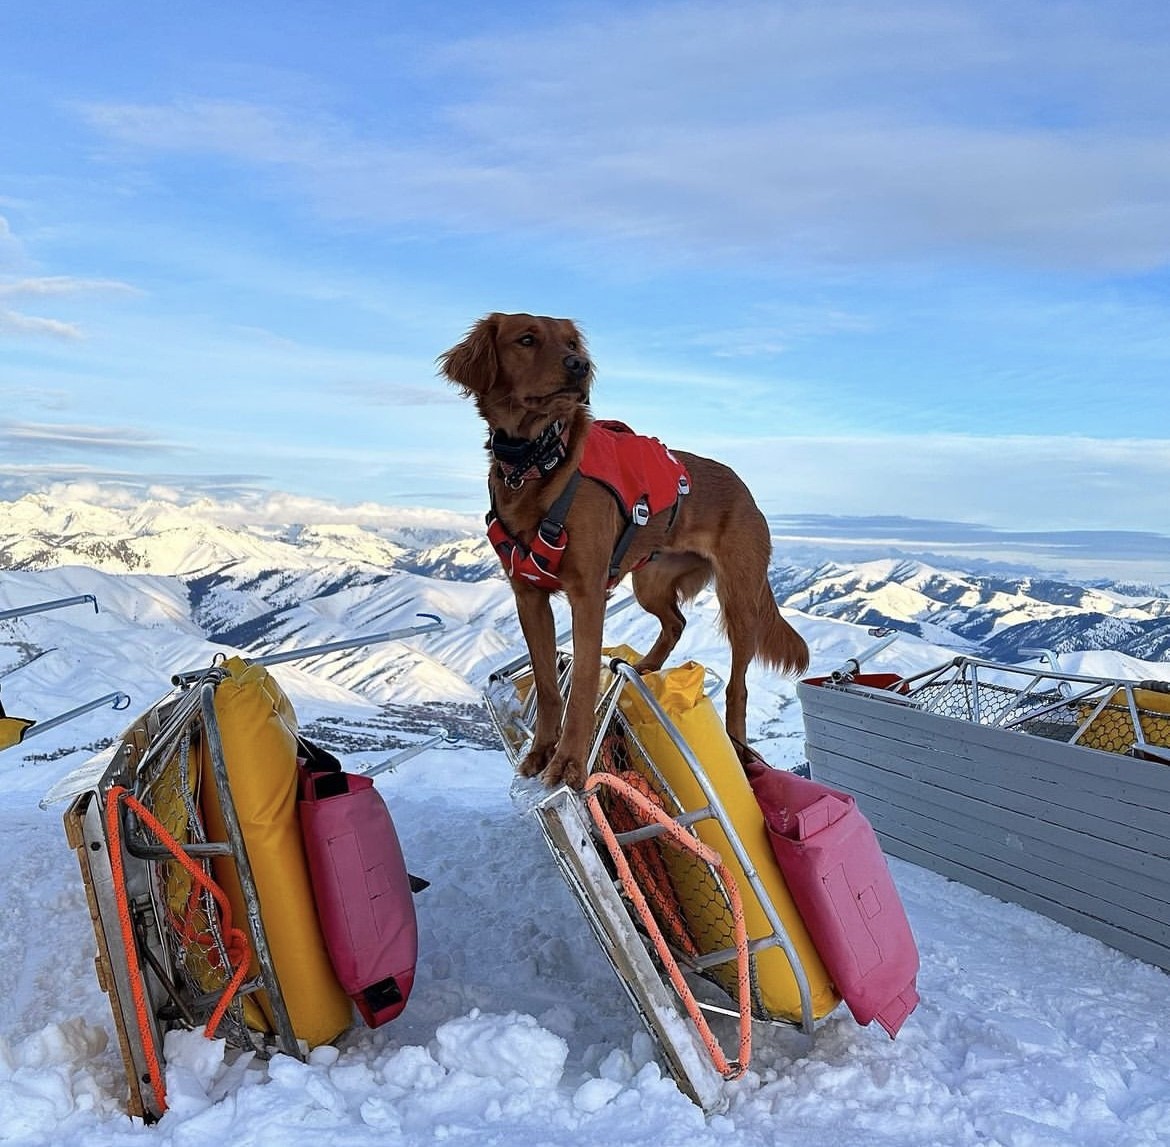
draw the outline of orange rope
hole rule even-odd
[[[213,1038],[231,1002],[246,979],[251,962],[251,951],[247,935],[240,929],[233,926],[230,903],[222,890],[152,813],[122,786],[114,786],[107,796],[107,832],[111,842],[110,852],[118,910],[129,967],[135,1007],[152,1083],[164,1111],[166,1107],[163,1077],[155,1054],[143,984],[127,899],[120,841],[119,803],[122,799],[147,826],[193,880],[192,897],[197,886],[207,892],[218,906],[224,943],[230,966],[234,966],[234,971],[204,1029],[205,1038]]]
[[[633,875],[641,888],[648,889],[657,911],[657,917],[665,922],[671,940],[686,956],[694,957],[700,954],[683,915],[681,906],[664,859],[655,840],[649,839],[626,846],[626,853]],[[606,816],[617,835],[643,826],[634,811],[619,799],[612,802]],[[663,807],[660,798],[646,779],[633,771],[623,771],[619,778],[654,802],[657,807]]]
[[[717,1070],[727,1079],[738,1078],[748,1067],[751,1051],[751,1026],[748,940],[741,899],[735,881],[718,852],[698,839],[672,819],[650,799],[622,779],[607,773],[593,773],[586,782],[584,795],[587,807],[610,853],[623,888],[645,927],[657,954],[688,1015],[694,1024]],[[736,953],[739,1018],[739,1045],[737,1061],[729,1062],[708,1024],[653,914],[601,805],[598,788],[610,788],[641,814],[644,824],[659,824],[672,842],[719,872],[728,894],[733,920]]]

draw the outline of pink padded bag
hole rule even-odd
[[[336,976],[369,1027],[377,1027],[401,1014],[412,987],[417,959],[417,927],[410,880],[389,810],[370,778],[335,770],[322,771],[302,764],[298,810],[319,921]]]
[[[787,771],[774,769],[757,759],[744,766],[762,811],[775,858],[822,961],[857,1022],[864,1025],[875,1019],[893,1038],[919,1001],[915,980],[919,966],[918,950],[903,907],[873,829],[849,795]]]

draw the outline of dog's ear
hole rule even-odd
[[[496,379],[498,366],[495,345],[499,324],[499,314],[493,313],[476,322],[462,341],[439,356],[438,361],[441,372],[453,383],[459,386],[469,395],[482,396],[490,390]]]

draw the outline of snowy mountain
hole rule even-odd
[[[1010,578],[941,570],[918,560],[870,561],[848,567],[829,562],[810,570],[786,565],[773,570],[772,585],[782,603],[811,614],[904,631],[945,646],[1008,661],[1024,660],[1027,649],[1046,648],[1061,653],[1093,649],[1111,649],[1148,662],[1170,659],[1170,594],[1165,589],[1116,583],[1080,584],[1039,575]]]
[[[299,660],[287,670],[294,699],[319,738],[339,749],[385,749],[443,720],[475,743],[491,744],[495,738],[478,700],[488,673],[522,647],[510,594],[477,519],[365,508],[344,517],[292,519],[305,506],[285,505],[282,515],[260,514],[206,500],[183,506],[163,500],[124,506],[106,506],[36,494],[0,505],[0,610],[47,599],[92,593],[102,612],[74,609],[0,622],[0,684],[9,709],[38,717],[70,707],[93,693],[124,690],[143,706],[165,692],[171,675],[237,649],[255,657],[413,627],[422,613],[443,619],[443,632],[402,641],[381,642]],[[908,635],[896,648],[899,664],[932,665],[957,649],[1024,661],[1028,649],[1049,648],[1061,653],[1105,649],[1143,665],[1170,659],[1170,595],[1163,589],[1115,584],[1084,585],[1038,576],[999,577],[941,569],[916,559],[880,560],[849,566],[827,560],[801,565],[782,564],[780,553],[771,578],[778,598],[811,644],[814,669],[831,669],[866,646],[873,627],[896,629]],[[757,737],[799,738],[791,683],[761,671],[754,674],[752,711]],[[705,660],[717,673],[726,671],[714,597],[706,590],[687,613],[691,621],[677,655]],[[655,624],[635,609],[610,623],[607,639],[644,647],[654,638]],[[557,603],[559,624],[569,623],[563,601]],[[104,727],[95,716],[78,729]],[[630,592],[622,586],[613,599],[619,604]]]
[[[366,587],[372,591],[395,575],[410,574],[430,580],[467,583],[499,580],[498,564],[475,515],[424,525],[417,510],[406,520],[348,521],[247,520],[224,505],[204,499],[185,506],[159,500],[122,508],[56,501],[41,493],[0,504],[0,570],[42,570],[77,564],[112,573],[175,575],[190,589],[192,617],[211,640],[250,646],[287,627],[285,614],[295,606]],[[1061,651],[1107,647],[1155,661],[1170,650],[1170,588],[1114,582],[1079,583],[1038,574],[1010,577],[973,573],[906,558],[843,564],[826,559],[792,566],[778,547],[771,581],[779,599],[794,610],[864,625],[896,628],[942,644],[1012,658],[1023,648],[1039,645]],[[286,517],[302,507],[282,507]]]
[[[489,671],[522,647],[510,593],[476,518],[360,507],[349,519],[292,521],[300,506],[282,506],[283,514],[249,514],[225,503],[156,501],[113,507],[34,494],[0,505],[0,611],[32,602],[91,593],[102,612],[68,610],[0,622],[0,680],[9,708],[39,717],[70,707],[96,692],[125,691],[145,705],[164,692],[173,673],[238,649],[255,657],[413,627],[421,614],[441,617],[446,629],[425,638],[369,644],[300,660],[288,669],[295,702],[319,723],[316,734],[337,749],[376,748],[401,743],[401,730],[431,728],[441,715],[477,744],[495,740],[479,700]],[[846,565],[831,561],[784,565],[780,554],[772,572],[772,587],[813,649],[813,668],[829,669],[865,648],[875,626],[908,634],[896,651],[901,664],[931,665],[957,651],[986,653],[1005,660],[1025,660],[1036,647],[1064,653],[1106,649],[1145,665],[1170,656],[1170,594],[1153,586],[1072,583],[1046,577],[976,575],[903,558]],[[751,697],[757,736],[797,737],[792,683],[757,671]],[[705,660],[717,673],[726,671],[714,597],[706,590],[688,612],[690,623],[677,655]],[[607,639],[645,647],[656,633],[653,621],[634,609],[611,624]],[[559,624],[568,625],[564,603],[557,603]],[[77,728],[99,728],[97,717]]]

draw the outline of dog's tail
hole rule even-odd
[[[757,642],[756,655],[761,661],[786,674],[801,675],[807,670],[810,657],[807,643],[786,619],[782,616],[766,578],[760,587],[757,614]]]

